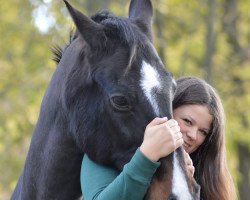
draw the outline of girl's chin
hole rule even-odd
[[[195,150],[194,150],[190,147],[186,147],[183,145],[184,150],[189,154],[193,153]]]
[[[191,153],[188,148],[183,147],[185,148],[184,149],[189,155]]]
[[[190,145],[188,145],[185,141],[183,145],[184,150],[188,153],[192,153],[190,152],[191,150],[190,149]]]

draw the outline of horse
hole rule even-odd
[[[172,117],[172,101],[176,85],[172,75],[165,67],[158,55],[152,43],[152,22],[153,8],[150,0],[132,0],[129,9],[129,17],[119,17],[107,11],[98,12],[90,18],[73,7],[68,1],[64,0],[67,8],[76,26],[76,31],[71,37],[70,42],[64,48],[56,52],[58,65],[52,77],[42,101],[38,121],[34,131],[24,167],[12,196],[11,200],[40,200],[44,199],[49,200],[72,200],[81,198],[80,179],[80,171],[82,159],[85,153],[92,159],[98,163],[110,166],[120,170],[128,163],[135,152],[142,142],[146,125],[155,117]],[[153,178],[152,183],[144,199],[150,200],[177,199],[184,200],[197,199],[197,186],[193,178],[187,175],[182,150],[180,149],[171,155],[161,160],[162,164]]]

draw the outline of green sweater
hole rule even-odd
[[[118,171],[106,166],[100,165],[91,160],[87,155],[84,156],[82,164],[81,173],[81,187],[83,195],[84,200],[142,200],[150,184],[152,177],[156,170],[160,166],[160,162],[153,162],[143,155],[139,149],[138,149],[132,158],[130,162],[125,165],[122,172],[120,174]]]

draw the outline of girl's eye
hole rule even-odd
[[[183,120],[187,123],[185,124],[192,125],[192,122],[188,119],[184,118]]]
[[[205,136],[209,135],[208,134],[208,132],[204,130],[199,131]]]

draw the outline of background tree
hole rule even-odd
[[[190,75],[198,76],[207,80],[217,89],[223,101],[227,117],[227,145],[228,161],[236,183],[238,187],[239,196],[241,200],[247,200],[250,187],[250,93],[250,28],[249,24],[250,18],[250,1],[240,0],[207,0],[192,1],[176,0],[172,1],[160,0],[152,0],[155,12],[154,23],[155,44],[161,57],[175,76]],[[52,45],[63,45],[68,42],[69,33],[73,26],[67,11],[62,1],[53,0],[32,0],[26,1],[10,0],[1,2],[0,11],[0,33],[1,37],[0,46],[0,161],[0,199],[5,200],[9,199],[23,166],[29,145],[32,133],[38,117],[41,101],[51,76],[56,66],[52,60],[53,54],[49,51]],[[70,0],[71,3],[89,15],[102,8],[111,10],[118,15],[126,15],[129,1],[121,0]]]

